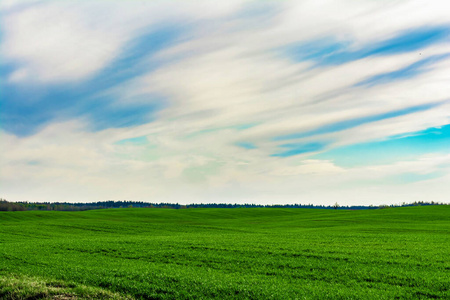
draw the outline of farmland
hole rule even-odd
[[[339,299],[450,298],[450,206],[444,205],[355,211],[339,210],[265,208],[206,209],[149,209],[141,208],[96,210],[76,212],[42,211],[0,212],[0,299],[47,298],[51,299],[100,298],[127,299],[241,298],[262,299]]]

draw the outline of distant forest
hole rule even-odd
[[[362,206],[342,206],[337,203],[327,206],[323,205],[303,204],[274,204],[270,205],[254,204],[236,204],[218,203],[198,204],[158,203],[151,203],[139,201],[102,201],[89,203],[45,202],[10,202],[0,198],[0,211],[30,211],[34,210],[47,211],[80,211],[98,209],[127,208],[155,208],[178,209],[207,208],[302,208],[351,210],[372,209],[376,209],[394,207],[419,206],[424,205],[449,205],[444,203],[430,202],[423,202],[405,203],[396,205]]]

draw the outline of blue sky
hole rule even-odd
[[[445,196],[450,191],[445,183],[450,179],[449,127],[450,121],[450,23],[446,14],[448,4],[442,0],[424,5],[419,1],[404,0],[388,6],[381,1],[341,1],[319,5],[313,1],[226,2],[202,1],[195,2],[97,1],[76,3],[69,1],[4,1],[0,6],[0,140],[3,150],[0,159],[0,197],[17,201],[72,201],[125,200],[187,202],[208,202],[385,204],[428,200],[448,202]]]
[[[400,161],[409,159],[413,159],[418,156],[430,154],[436,154],[445,155],[450,148],[450,125],[446,125],[442,127],[435,127],[405,135],[392,136],[382,140],[378,140],[362,143],[353,144],[341,147],[337,147],[330,150],[315,155],[314,157],[318,159],[331,159],[337,164],[344,167],[349,167],[373,165],[390,164]]]

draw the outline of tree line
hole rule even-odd
[[[0,211],[28,211],[32,210],[49,211],[80,211],[98,209],[123,208],[155,208],[178,209],[207,208],[302,208],[351,210],[372,209],[379,209],[393,207],[400,207],[426,205],[447,205],[449,204],[434,202],[435,201],[427,202],[419,201],[419,202],[388,205],[382,205],[376,206],[372,205],[368,206],[361,205],[355,206],[348,206],[336,204],[332,205],[296,204],[253,204],[247,203],[243,204],[213,203],[195,203],[189,204],[167,203],[151,203],[140,201],[102,201],[86,203],[51,202],[29,202],[25,201],[19,202],[11,202],[0,198]]]

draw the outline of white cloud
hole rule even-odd
[[[168,106],[158,114],[153,122],[132,128],[110,129],[93,133],[80,121],[51,124],[35,135],[21,138],[3,133],[2,143],[8,145],[2,154],[1,179],[5,187],[3,196],[12,200],[69,201],[93,201],[105,199],[188,202],[239,201],[273,203],[302,202],[354,204],[377,204],[419,200],[446,201],[447,185],[438,185],[450,175],[449,156],[419,157],[414,160],[378,167],[341,168],[330,161],[309,159],[307,154],[285,158],[269,156],[282,151],[272,137],[311,130],[332,123],[379,114],[443,100],[449,95],[449,60],[443,60],[418,76],[371,87],[352,87],[356,83],[375,75],[400,69],[433,55],[450,52],[448,44],[435,45],[422,49],[423,56],[411,53],[366,58],[336,66],[312,68],[312,62],[297,62],[275,50],[290,43],[332,36],[339,40],[352,41],[355,48],[391,37],[406,29],[448,23],[443,1],[423,4],[419,1],[381,2],[334,2],[328,1],[274,2],[268,11],[259,15],[241,13],[242,2],[202,2],[185,4],[176,2],[112,2],[80,3],[63,1],[41,3],[14,9],[14,4],[3,6],[5,37],[2,43],[2,55],[21,66],[10,75],[10,81],[71,82],[89,77],[108,65],[123,49],[127,42],[161,23],[174,22],[189,27],[187,38],[158,53],[155,57],[166,62],[164,66],[104,93],[115,94],[123,105],[140,95],[155,94],[168,98]],[[450,123],[449,103],[420,112],[379,121],[298,141],[330,141],[333,147],[379,139]],[[393,184],[389,181],[406,173],[424,175],[440,171],[443,177]],[[148,145],[117,145],[118,140],[147,136]],[[257,149],[248,150],[236,146],[236,142],[253,142]],[[435,189],[430,200],[427,185]]]
[[[26,78],[15,73],[11,75],[10,80],[25,79],[29,81],[52,82],[63,82],[83,79],[94,74],[103,68],[116,57],[123,50],[127,42],[160,23],[181,22],[189,23],[198,18],[216,18],[229,13],[236,9],[241,3],[234,1],[229,1],[219,5],[201,2],[189,5],[173,2],[164,3],[156,1],[127,3],[120,1],[96,2],[58,1],[37,1],[27,5],[21,2],[9,1],[1,6],[2,19],[1,23],[4,33],[1,49],[5,59],[19,64],[24,71],[20,74],[27,74]]]
[[[70,6],[54,6],[49,3],[35,6],[13,13],[4,17],[2,22],[3,28],[6,28],[2,45],[2,52],[5,58],[16,62],[22,65],[22,74],[27,74],[26,79],[41,81],[63,81],[76,80],[91,75],[103,67],[116,55],[123,40],[114,33],[103,28],[93,28],[86,24],[79,14],[73,11]],[[10,79],[18,79],[14,73]]]
[[[160,142],[149,136],[149,144],[123,150],[122,146],[113,144],[115,137],[122,135],[123,129],[88,134],[80,123],[54,124],[34,136],[24,139],[2,133],[2,140],[9,145],[2,155],[1,167],[2,197],[12,200],[55,201],[93,201],[110,199],[121,200],[128,199],[159,202],[164,201],[173,201],[181,203],[225,201],[230,202],[285,203],[299,202],[303,203],[332,204],[337,201],[342,205],[396,203],[425,200],[446,202],[447,184],[438,185],[450,171],[450,157],[446,155],[427,155],[414,160],[400,162],[390,165],[359,167],[346,169],[335,165],[330,161],[305,159],[301,156],[286,158],[270,157],[258,149],[249,151],[229,145],[224,145],[213,135],[197,136],[188,143],[176,142],[177,138],[169,135],[165,138],[172,143]],[[411,182],[397,183],[392,180],[408,174],[425,175],[440,172],[438,177]],[[224,131],[219,134],[228,141],[235,131]],[[430,193],[426,188],[428,184],[437,190]]]
[[[414,53],[363,59],[340,66],[308,71],[308,63],[295,64],[285,59],[263,54],[249,56],[237,45],[228,47],[172,64],[136,81],[125,90],[134,93],[159,93],[167,96],[171,102],[171,107],[162,112],[157,123],[160,127],[152,125],[151,132],[157,128],[177,128],[178,135],[188,134],[206,128],[255,123],[257,126],[238,133],[241,140],[254,142],[261,146],[267,147],[267,154],[273,153],[270,139],[278,135],[307,131],[330,123],[385,113],[410,107],[444,100],[449,88],[445,83],[448,60],[442,61],[429,72],[411,79],[379,85],[372,88],[350,88],[354,84],[371,76],[403,68],[422,59]],[[339,133],[334,133],[330,136],[338,145],[357,141],[361,142],[380,138],[404,132],[408,132],[446,124],[449,116],[445,106],[439,106],[428,111],[377,122]],[[444,53],[449,50],[447,46],[428,47],[427,55]],[[419,115],[429,117],[415,118]],[[355,135],[359,130],[365,131]]]

